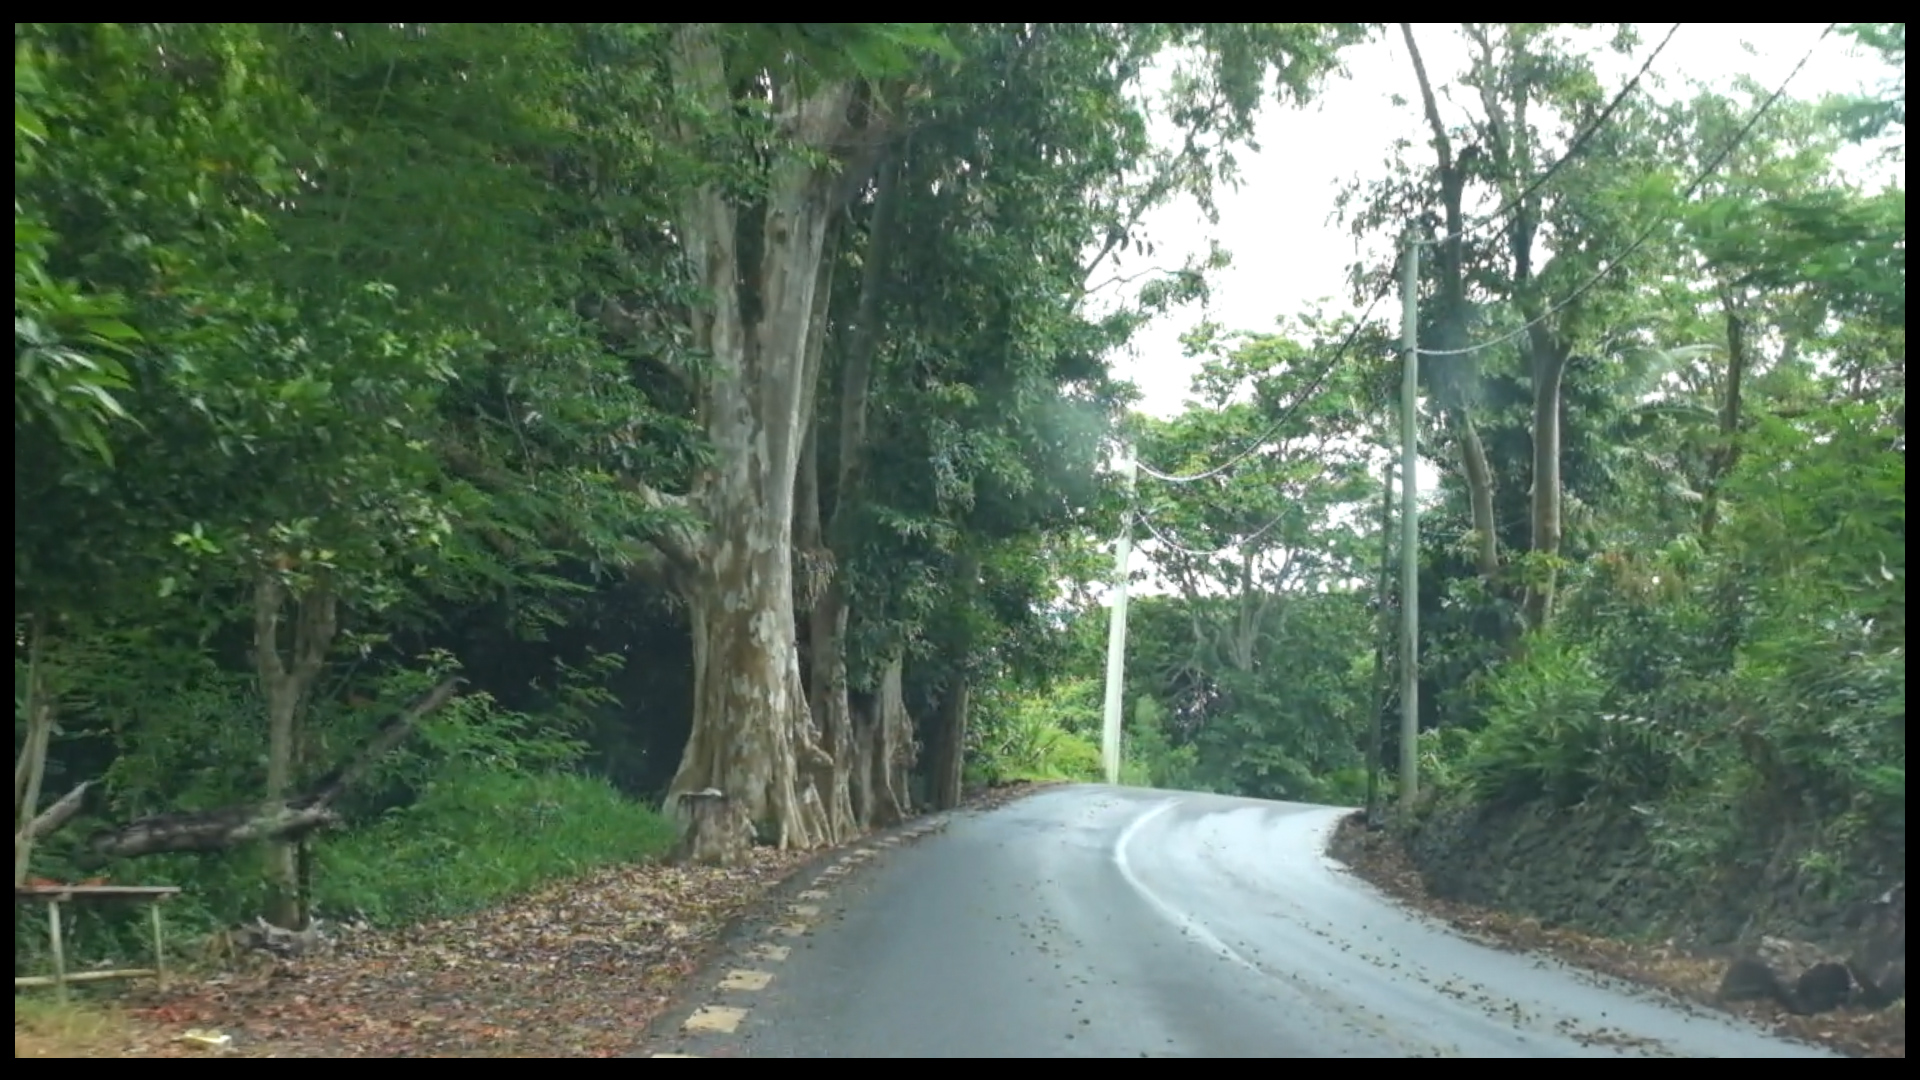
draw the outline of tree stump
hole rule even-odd
[[[752,826],[747,809],[717,789],[710,788],[699,791],[683,793],[676,801],[676,818],[683,829],[676,857],[679,861],[718,866],[735,866],[746,862],[752,839]]]

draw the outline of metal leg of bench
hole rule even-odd
[[[59,900],[50,900],[48,904],[50,943],[54,982],[56,990],[57,1000],[64,1004],[68,999],[65,978],[65,969],[60,904]]]

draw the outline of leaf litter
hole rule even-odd
[[[87,1011],[87,1039],[47,1038],[44,1018],[25,1028],[16,1008],[16,1056],[171,1057],[617,1057],[641,1045],[650,1021],[667,1008],[679,983],[700,970],[729,924],[753,910],[772,888],[824,853],[756,849],[747,865],[736,868],[650,864],[605,868],[477,913],[385,930],[347,930],[320,954],[285,959],[256,954],[237,970],[172,980],[167,990],[135,989],[113,1007]],[[1020,782],[970,794],[967,809],[991,809],[1057,785]]]
[[[655,864],[610,868],[555,885],[483,912],[385,931],[348,932],[323,954],[292,959],[266,958],[245,972],[229,972],[130,998],[124,1008],[127,1044],[118,1056],[367,1057],[612,1057],[632,1049],[677,982],[700,968],[707,950],[730,921],[746,913],[768,890],[818,853],[760,850],[740,869]],[[210,1051],[207,1039],[181,1040],[183,1030],[228,1035],[228,1046]]]
[[[1688,1003],[1743,1016],[1782,1035],[1825,1046],[1855,1057],[1905,1057],[1905,1001],[1879,1011],[1852,1008],[1811,1016],[1794,1015],[1772,1001],[1724,1002],[1717,993],[1726,958],[1702,955],[1670,943],[1643,944],[1588,934],[1563,927],[1545,925],[1538,919],[1434,896],[1397,838],[1386,831],[1368,831],[1360,811],[1340,819],[1328,852],[1356,875],[1413,908],[1443,920],[1459,932],[1509,951],[1541,953],[1574,965],[1668,993]]]

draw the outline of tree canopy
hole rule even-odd
[[[1292,800],[1358,802],[1393,701],[1396,613],[1420,609],[1421,764],[1442,802],[1615,807],[1639,819],[1668,867],[1817,865],[1833,903],[1904,873],[1904,186],[1844,166],[1904,160],[1904,24],[1833,27],[1894,75],[1864,95],[1815,101],[1749,82],[1655,94],[1666,44],[1590,24],[463,24],[16,24],[16,880],[138,858],[209,883],[209,917],[259,913],[292,927],[319,910],[421,911],[383,894],[368,837],[437,829],[468,798],[567,798],[721,865],[756,843],[802,849],[840,842],[1008,777],[1097,778],[1108,543],[1130,521],[1157,593],[1134,600],[1123,700],[1128,781]],[[1383,316],[1281,311],[1267,327],[1201,325],[1185,338],[1197,375],[1184,413],[1152,420],[1111,362],[1143,327],[1205,297],[1224,252],[1161,257],[1119,304],[1092,299],[1162,243],[1143,223],[1187,197],[1209,213],[1250,152],[1259,112],[1304,104],[1357,42],[1388,36],[1405,52],[1403,108],[1425,134],[1328,201],[1359,239],[1420,243],[1421,453],[1442,475],[1421,520],[1417,593],[1398,583],[1390,507],[1400,331]],[[1457,85],[1435,82],[1421,48],[1444,32],[1468,59]],[[1387,266],[1325,268],[1375,295],[1396,281]],[[1130,495],[1110,467],[1124,444],[1151,467]],[[1645,63],[1622,87],[1595,74],[1608,51]]]

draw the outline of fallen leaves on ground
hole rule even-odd
[[[1491,944],[1516,951],[1537,951],[1594,971],[1669,992],[1686,1001],[1744,1016],[1786,1035],[1861,1057],[1905,1057],[1905,1001],[1885,1010],[1848,1009],[1812,1016],[1795,1016],[1773,1002],[1723,1003],[1716,994],[1727,959],[1688,952],[1671,944],[1641,944],[1594,936],[1561,927],[1548,926],[1533,918],[1433,896],[1398,838],[1386,830],[1367,830],[1360,812],[1341,819],[1329,852],[1359,876],[1411,906],[1443,920],[1456,929]]]
[[[731,921],[749,911],[776,884],[822,852],[759,851],[742,869],[657,865],[611,868],[555,885],[486,912],[393,930],[348,933],[326,955],[260,962],[250,970],[179,982],[166,993],[134,990],[119,1009],[71,1007],[24,1022],[16,1007],[16,1056],[153,1057],[239,1056],[244,1057],[612,1057],[633,1050],[680,981],[700,970],[710,948]],[[992,809],[1057,784],[1018,783],[977,793],[964,802],[968,810]]]
[[[677,981],[694,972],[720,931],[814,853],[758,851],[749,865],[735,869],[655,865],[612,868],[543,889],[507,905],[467,917],[434,921],[394,931],[351,933],[326,955],[274,962],[261,971],[216,976],[129,1000],[120,1048],[96,1047],[101,1056],[204,1056],[211,1052],[247,1057],[614,1056],[632,1048]],[[190,1029],[232,1037],[224,1052],[180,1037]]]

